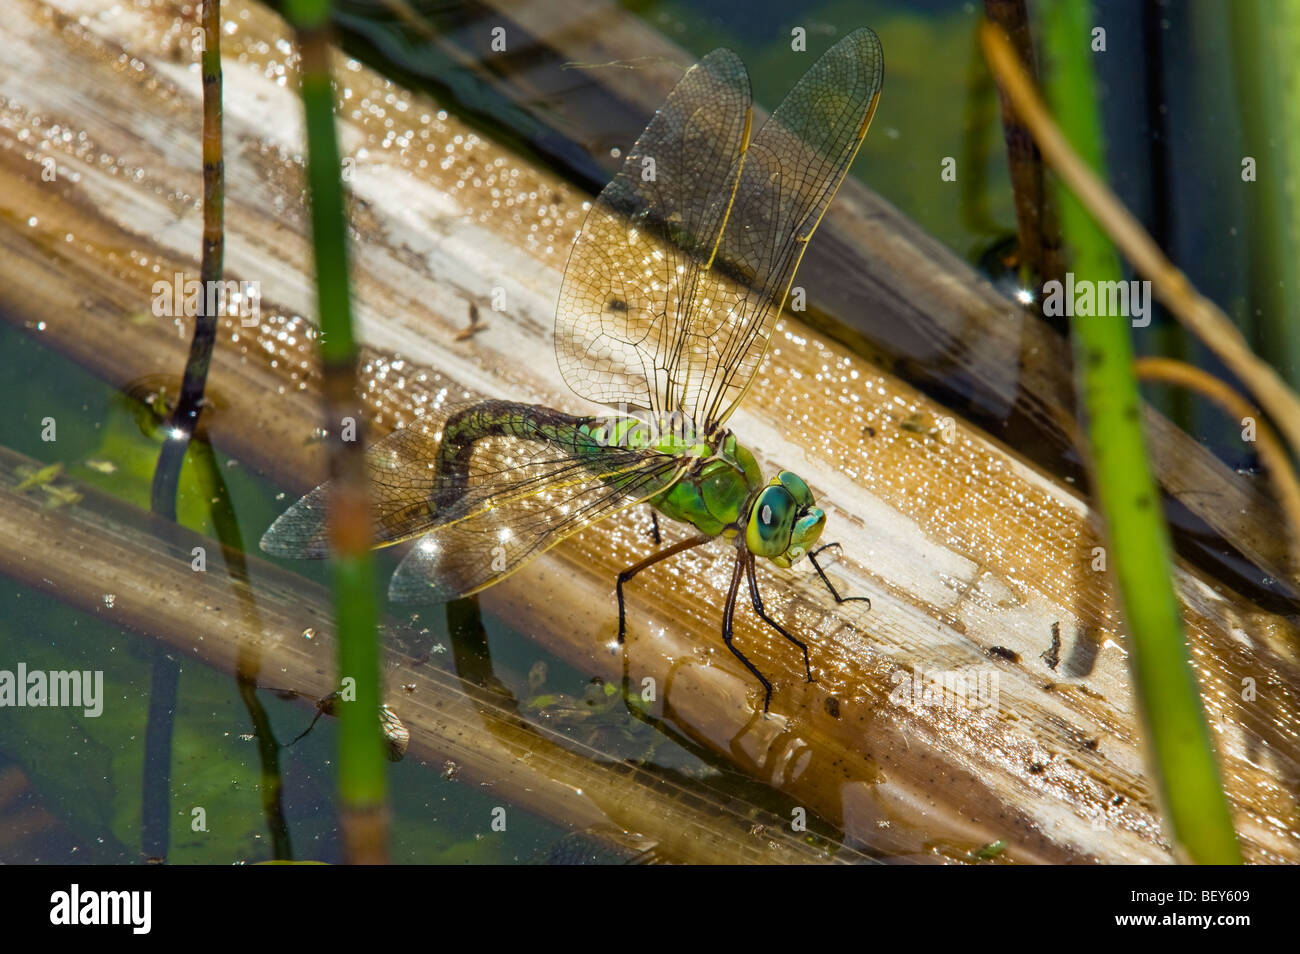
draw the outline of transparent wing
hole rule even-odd
[[[751,98],[747,74],[741,61],[728,50],[716,50],[686,72],[629,153],[621,170],[596,198],[571,253],[560,292],[556,325],[556,351],[563,378],[578,395],[598,403],[666,414],[683,407],[691,360],[690,311],[718,244],[735,191],[749,129]]]
[[[680,460],[660,454],[644,458],[638,468],[622,472],[618,488],[594,479],[526,496],[517,496],[463,519],[438,526],[425,535],[400,563],[390,582],[389,597],[396,602],[444,602],[474,593],[496,583],[569,536],[655,494],[676,481],[685,468]]]
[[[696,397],[693,419],[707,427],[723,423],[735,410],[762,362],[776,315],[780,313],[806,247],[860,148],[877,105],[883,78],[883,52],[877,35],[863,27],[842,38],[809,69],[753,139],[745,157],[734,202],[714,265],[715,281],[704,288],[691,316],[692,368],[702,379],[690,389]]]
[[[366,458],[374,523],[373,536],[376,546],[390,545],[421,535],[434,524],[431,504],[436,484],[435,462],[441,431],[420,422],[391,433],[367,448]],[[263,536],[260,545],[265,552],[285,558],[325,558],[331,553],[326,524],[330,487],[327,481],[296,502],[276,520]]]
[[[724,422],[734,411],[764,358],[773,321],[782,308],[803,252],[861,145],[877,103],[883,77],[883,53],[875,33],[865,27],[849,34],[815,63],[750,143],[748,80],[738,59],[727,51],[714,51],[684,77],[637,143],[621,171],[597,199],[577,241],[564,278],[557,317],[557,353],[564,378],[579,395],[598,402],[667,414],[680,410],[704,431]]]
[[[393,432],[367,450],[376,546],[387,546],[431,532],[435,534],[401,563],[390,589],[396,599],[448,600],[485,587],[574,532],[659,492],[676,480],[686,463],[648,449],[602,447],[598,460],[578,452],[572,429],[554,425],[561,415],[533,420],[522,415],[515,423],[520,436],[484,436],[473,442],[471,453],[438,472],[435,464],[442,435],[439,424],[460,409],[452,406],[432,420]],[[260,544],[265,552],[288,558],[324,558],[330,553],[326,522],[330,486],[324,483],[292,505],[267,531]],[[499,411],[505,404],[481,402],[472,407]]]

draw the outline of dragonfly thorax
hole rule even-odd
[[[820,537],[825,524],[825,513],[815,506],[812,492],[801,478],[789,471],[782,471],[754,497],[749,508],[745,529],[745,545],[752,553],[769,558],[780,567],[788,567],[804,556]]]
[[[705,441],[685,454],[679,452],[677,456],[696,458],[682,477],[651,500],[652,504],[668,517],[693,525],[704,534],[711,536],[742,531],[748,503],[762,487],[762,477],[756,461],[748,450],[741,446],[731,432],[724,432],[714,439]]]
[[[730,432],[724,432],[686,475],[651,500],[652,504],[670,518],[691,524],[706,535],[740,536],[746,548],[755,555],[767,558],[782,567],[788,567],[803,557],[821,536],[825,521],[824,512],[815,506],[812,492],[799,476],[783,470],[765,486],[755,458]]]

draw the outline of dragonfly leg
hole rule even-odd
[[[724,642],[733,655],[737,657],[763,685],[765,693],[763,712],[768,713],[772,691],[772,685],[761,673],[733,644],[733,622],[738,589],[746,564],[746,556],[742,553],[738,553],[733,576],[728,591],[724,608],[722,636]]]
[[[331,705],[336,704],[340,692],[336,691],[316,702],[316,713],[308,727],[291,741],[283,745],[282,748],[287,748],[292,746],[310,733],[323,715],[330,710]]]
[[[619,573],[616,588],[619,612],[618,641],[621,645],[625,641],[626,627],[625,604],[623,585],[642,571],[659,562],[686,550],[707,542],[713,538],[704,535],[700,535],[679,542],[653,554],[645,559]]]
[[[656,545],[662,545],[662,539],[656,511],[651,506],[652,526],[652,537]]]
[[[751,552],[745,559],[745,566],[753,607],[757,615],[787,640],[800,648],[804,657],[807,681],[814,682],[811,672],[808,648],[806,644],[795,637],[766,613],[762,602],[757,583],[755,569],[755,558]]]
[[[864,601],[868,603],[868,609],[870,609],[871,602],[868,597],[842,597],[835,588],[816,559],[817,554],[831,548],[843,550],[839,543],[830,543],[809,552],[808,556],[819,576],[838,604],[851,601]]]

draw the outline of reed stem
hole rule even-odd
[[[340,689],[339,724],[340,825],[345,859],[352,863],[381,863],[387,860],[386,764],[377,713],[381,704],[379,656],[376,628],[378,613],[375,564],[371,551],[371,528],[361,409],[356,386],[357,349],[352,327],[346,222],[335,121],[330,59],[330,0],[294,0],[287,5],[301,57],[300,82],[306,121],[307,171],[319,319],[319,335],[332,492],[329,525],[334,554],[331,572],[337,630]]]

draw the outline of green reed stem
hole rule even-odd
[[[1110,565],[1118,586],[1138,703],[1148,735],[1147,753],[1177,850],[1197,863],[1239,863],[1241,858],[1184,635],[1179,606],[1172,584],[1171,550],[1141,426],[1141,401],[1134,371],[1128,317],[1076,317],[1072,322],[1077,379],[1087,420],[1094,488],[1107,523]],[[1051,61],[1049,92],[1061,130],[1089,166],[1104,170],[1103,146],[1089,44],[1092,19],[1087,0],[1065,0],[1044,6],[1044,37]],[[1110,281],[1122,278],[1112,243],[1070,191],[1058,189],[1063,227],[1077,280]]]
[[[1276,3],[1265,0],[1240,0],[1220,9],[1211,5],[1205,15],[1226,20],[1233,58],[1237,115],[1242,127],[1239,162],[1249,157],[1256,163],[1253,182],[1240,181],[1240,169],[1230,170],[1229,185],[1242,191],[1250,225],[1245,238],[1249,242],[1250,306],[1241,316],[1241,329],[1259,354],[1266,356],[1292,388],[1300,386],[1300,300],[1294,279],[1300,248],[1300,195],[1294,187],[1300,172],[1300,66],[1294,53],[1300,43],[1300,6],[1294,3]]]
[[[340,822],[345,860],[370,864],[387,860],[386,765],[377,713],[380,707],[380,670],[376,626],[378,611],[361,412],[356,383],[357,352],[352,327],[345,214],[330,68],[330,0],[290,0],[286,10],[295,28],[301,60],[300,83],[306,121],[308,190],[310,199],[327,432],[335,438],[329,443],[332,486],[329,526],[334,552],[332,579],[339,648],[339,746]]]

